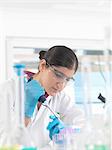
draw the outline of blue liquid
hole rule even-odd
[[[35,147],[25,147],[20,150],[39,150]]]

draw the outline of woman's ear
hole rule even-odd
[[[46,68],[46,61],[47,60],[44,59],[40,60],[39,65],[39,67],[38,67],[40,72],[45,70]]]

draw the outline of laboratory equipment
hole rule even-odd
[[[57,118],[58,118],[59,122],[60,120],[61,122],[59,114],[55,113],[57,112],[54,112],[53,108],[52,110],[51,108],[48,104],[48,103],[45,102],[43,103],[42,104],[42,105],[49,109],[53,115]]]
[[[81,65],[81,76],[83,85],[84,97],[83,101],[85,114],[87,122],[88,124],[91,119],[92,113],[92,109],[91,102],[92,104],[91,99],[92,99],[91,96],[91,75],[90,75],[92,71],[91,70],[91,62],[89,58],[87,59],[88,58],[83,58]]]
[[[17,89],[16,94],[16,110],[15,108],[16,112],[17,118],[16,122],[17,121],[15,132],[14,134],[17,134],[15,138],[14,136],[14,143],[22,146],[24,150],[25,149],[31,149],[36,150],[36,148],[32,140],[31,136],[29,132],[25,126],[24,120],[25,118],[24,111],[25,113],[24,106],[25,97],[24,86],[24,70],[25,66],[22,64],[15,64],[14,67],[14,69],[16,73],[16,91]]]
[[[38,101],[41,102],[42,105],[49,109],[52,114],[57,118],[60,120],[58,121],[62,121],[60,119],[60,116],[50,107],[46,101],[46,98],[43,94],[39,99]]]
[[[108,140],[108,143],[109,149],[112,149],[112,137],[111,139],[112,135],[112,91],[111,93],[112,87],[112,80],[111,67],[112,69],[111,64],[112,66],[111,62],[111,58],[110,53],[111,51],[107,50],[109,49],[106,49],[104,55],[105,53],[104,57],[105,55],[105,71],[106,77],[105,75],[106,81],[106,89],[105,87],[106,94],[106,98],[105,111],[104,115],[105,125],[104,123],[105,127],[105,135]]]
[[[86,124],[85,129],[83,133],[84,138],[85,137],[83,145],[84,146],[83,149],[86,150],[107,150],[107,144],[105,140],[104,132],[104,128],[103,124],[102,127],[98,128],[98,126],[96,127],[94,126],[95,122],[94,124],[95,121],[97,125],[97,121],[95,115],[94,113],[93,115],[92,107],[93,109],[92,99],[91,94],[92,96],[91,89],[91,82],[92,84],[91,75],[92,72],[91,67],[91,62],[90,60],[85,58],[84,60],[83,58],[83,62],[81,66],[82,77],[83,81],[84,98],[84,107],[86,120]],[[100,123],[102,122],[103,123],[102,119],[100,122]],[[101,94],[100,97],[101,99]]]
[[[1,121],[0,134],[0,150],[7,150],[12,149],[10,150],[16,149],[14,150],[21,148],[17,145],[12,145],[12,141],[10,140],[12,140],[11,135],[12,137],[12,130],[11,132],[12,127],[11,126],[12,122],[11,113],[12,109],[11,111],[11,102],[13,101],[12,94],[13,94],[12,92],[11,83],[12,85],[12,80],[7,81],[9,80],[7,80],[2,86],[2,90],[5,92],[2,92],[0,99],[2,100],[1,103],[1,107],[2,107],[4,108],[0,110],[3,110],[1,111],[3,118],[2,120],[0,117]],[[15,92],[14,90],[13,92]]]
[[[104,115],[104,124],[105,130],[104,130],[106,141],[107,139],[107,145],[109,148],[109,150],[111,150],[112,148],[112,137],[111,139],[112,135],[112,101],[108,100],[110,101],[107,101],[104,110],[105,108]]]
[[[86,135],[85,148],[87,150],[111,150],[110,144],[111,142],[110,143],[111,137],[111,129],[110,131],[112,123],[111,122],[112,119],[111,118],[112,116],[110,110],[112,110],[112,106],[110,103],[109,107],[107,107],[107,103],[110,101],[111,95],[111,81],[109,67],[109,62],[107,53],[106,56],[104,60],[106,61],[105,66],[105,72],[106,76],[105,77],[105,90],[103,94],[107,93],[105,97],[102,97],[101,93],[98,98],[104,103],[105,103],[104,107],[102,108],[106,109],[106,107],[108,111],[106,115],[108,119],[107,120],[109,121],[103,121],[104,117],[103,119],[103,114],[104,110],[102,113],[102,118],[99,118],[100,120],[99,124],[98,123],[98,120],[96,120],[96,117],[93,123],[96,122],[97,126],[96,127],[92,124],[92,119],[94,115],[94,114],[91,113],[91,119],[89,116],[90,122],[89,120],[90,124],[91,130],[86,131],[85,135]],[[111,109],[108,108],[111,107]],[[89,87],[88,89],[90,89]],[[99,115],[98,113],[97,115]],[[99,125],[99,127],[98,126]]]
[[[67,127],[63,129],[59,134],[55,134],[53,137],[53,150],[83,150],[81,146],[82,140],[81,136],[81,132],[80,128],[74,128],[74,126],[65,126]]]
[[[104,128],[100,128],[102,127],[98,128],[93,128],[93,132],[92,130],[87,136],[88,137],[86,141],[85,148],[85,150],[110,150],[107,143],[107,138],[105,136]]]
[[[14,66],[14,70],[16,74],[15,77],[15,93],[13,94],[17,95],[15,97],[15,107],[14,109],[15,117],[13,122],[10,127],[9,121],[10,122],[9,118],[7,124],[9,124],[9,126],[7,126],[7,129],[5,133],[4,138],[2,141],[1,149],[8,149],[13,150],[11,149],[18,150],[37,150],[37,149],[34,144],[32,140],[31,136],[29,132],[25,126],[24,121],[25,117],[24,116],[24,100],[25,96],[24,89],[24,70],[25,66],[22,64],[15,64]],[[8,108],[7,108],[8,110],[10,109]],[[8,113],[7,116],[9,115]]]

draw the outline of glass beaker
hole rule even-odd
[[[80,150],[78,149],[79,147],[79,142],[80,132],[80,128],[75,128],[72,126],[68,126],[62,130],[59,134],[55,134],[53,137],[53,146],[54,150]]]

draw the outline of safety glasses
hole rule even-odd
[[[47,63],[46,63],[51,71],[52,71],[57,79],[62,81],[63,82],[70,82],[70,81],[74,82],[76,80],[72,77],[68,77],[64,74],[56,69],[55,68],[55,67]]]

